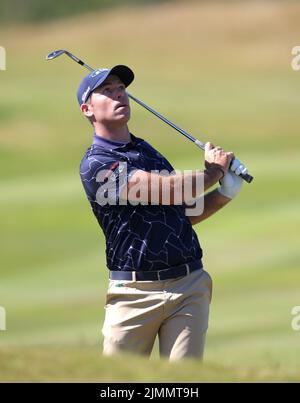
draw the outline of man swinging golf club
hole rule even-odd
[[[125,66],[119,65],[109,69],[98,69],[86,76],[78,87],[77,98],[82,112],[92,125],[94,132],[93,141],[82,159],[80,167],[81,180],[94,213],[106,239],[106,261],[109,272],[109,286],[107,292],[103,330],[104,344],[103,352],[107,355],[123,352],[129,352],[150,355],[158,334],[160,355],[171,360],[202,357],[207,329],[212,289],[212,281],[202,264],[202,251],[196,234],[192,226],[206,219],[231,201],[241,188],[242,179],[238,174],[247,174],[247,168],[234,158],[233,154],[209,143],[205,144],[205,168],[188,174],[176,173],[170,163],[148,143],[130,133],[127,125],[130,118],[130,107],[126,87],[135,79],[132,70]],[[200,180],[204,191],[220,181],[220,187],[204,195],[204,209],[197,215],[190,216],[186,214],[186,205],[182,196],[189,184],[194,198],[201,197],[197,184]]]

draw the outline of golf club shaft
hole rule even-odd
[[[194,142],[197,146],[203,150],[205,149],[205,144],[198,140],[188,133],[182,129],[153,109],[127,92],[128,96],[132,99],[137,103],[146,109],[164,122],[179,132],[190,140]]]
[[[66,51],[65,53],[71,58],[79,64],[91,71],[91,72],[95,70],[81,60],[74,55],[69,52]]]
[[[164,122],[176,130],[187,138],[203,150],[205,149],[205,144],[188,133],[180,128],[169,120],[143,102],[139,100],[131,94],[127,93],[130,98],[150,112]],[[70,52],[63,50],[65,51],[55,51],[49,54],[46,58],[50,60],[64,53],[68,55],[71,59],[91,71],[94,71],[94,69],[85,63]],[[252,175],[246,174],[240,174],[239,176],[244,179],[247,183],[251,183],[253,179]]]
[[[167,124],[176,130],[190,140],[196,144],[200,149],[205,150],[205,144],[188,133],[179,127],[162,115],[150,107],[127,92],[127,95],[137,103],[153,114]],[[252,183],[250,182],[254,179],[251,175],[247,174],[241,174],[238,176],[240,176],[248,183]]]

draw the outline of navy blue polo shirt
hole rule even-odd
[[[107,267],[111,270],[138,271],[156,271],[198,260],[202,258],[202,251],[196,234],[192,227],[189,219],[185,214],[185,205],[157,205],[143,204],[133,205],[129,204],[121,205],[118,198],[131,175],[137,170],[151,171],[155,170],[159,172],[163,170],[173,173],[174,169],[164,157],[147,142],[131,134],[131,143],[112,142],[94,134],[93,144],[88,148],[81,162],[80,169],[81,180],[94,214],[106,237],[106,253]],[[109,176],[101,174],[106,172],[113,173],[113,182],[116,186],[117,193],[115,205],[99,203],[99,196],[106,186]],[[126,175],[122,170],[126,161]]]

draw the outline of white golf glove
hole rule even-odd
[[[230,168],[226,174],[220,181],[221,186],[218,189],[219,193],[220,193],[224,196],[229,198],[232,199],[238,194],[241,188],[243,181],[243,179],[239,176],[238,175],[242,173],[245,174],[248,172],[247,168],[238,160],[234,160],[230,167]]]

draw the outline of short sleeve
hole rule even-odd
[[[119,159],[113,155],[98,155],[93,155],[85,156],[82,161],[80,167],[80,175],[83,186],[89,200],[97,203],[101,206],[104,206],[108,204],[113,205],[119,204],[120,199],[120,195],[127,184],[130,178],[136,170],[137,168],[131,165],[129,162]]]

